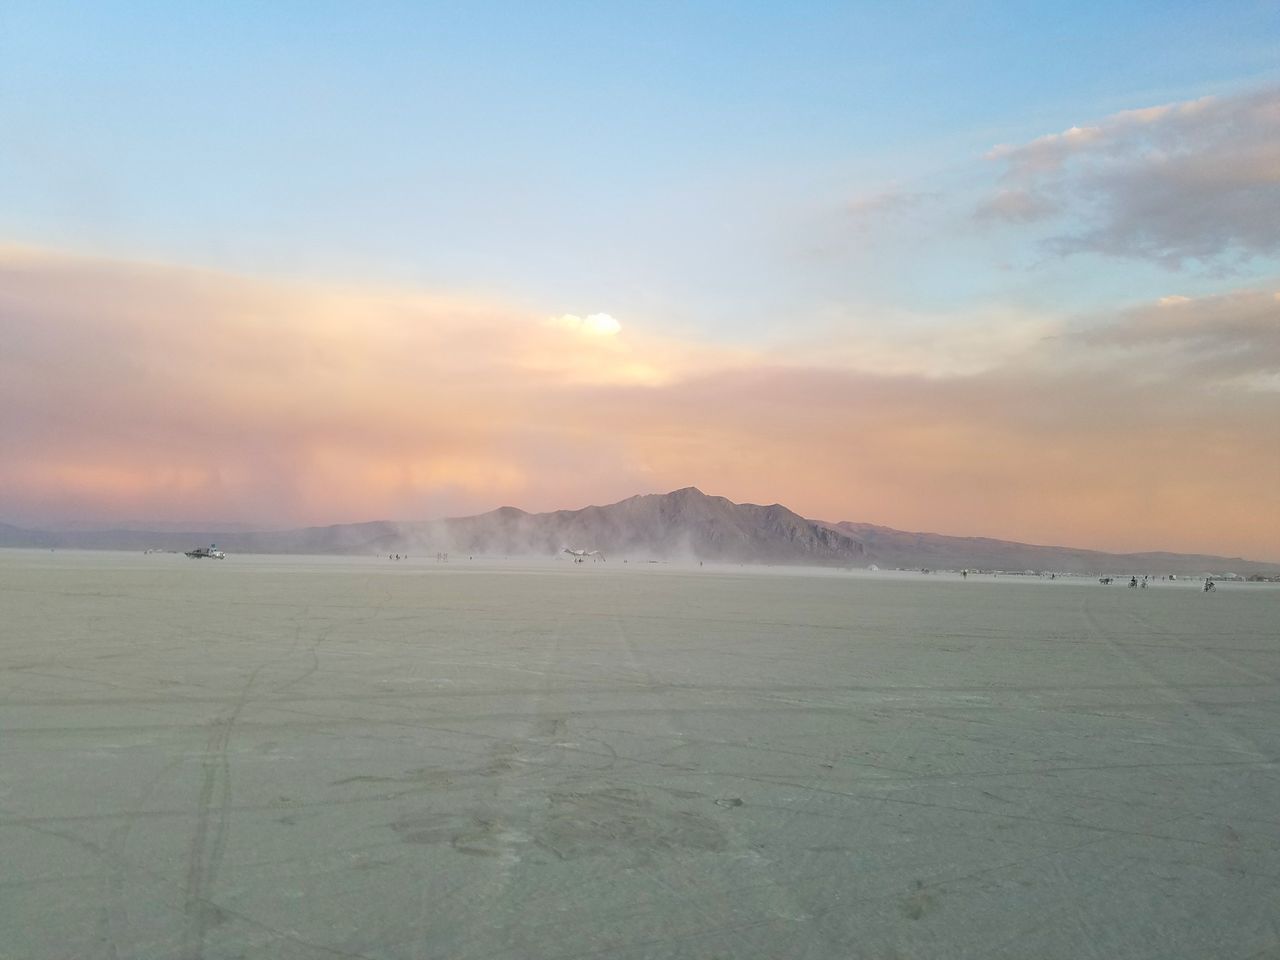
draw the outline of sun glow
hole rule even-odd
[[[578,331],[587,335],[605,337],[617,335],[621,330],[621,324],[613,317],[607,313],[595,313],[582,317],[571,314],[564,314],[553,319],[554,324],[564,328]]]

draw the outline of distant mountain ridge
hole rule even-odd
[[[1030,570],[1087,573],[1144,573],[1190,575],[1231,572],[1242,574],[1280,574],[1280,564],[1209,555],[1148,552],[1117,554],[1072,547],[1038,545],[980,537],[956,537],[930,533],[908,532],[866,523],[842,521],[826,525],[861,541],[871,556],[884,558],[895,567],[912,568],[1020,571]]]
[[[1093,573],[1203,574],[1207,573],[1280,574],[1280,564],[1211,556],[1164,553],[1115,554],[1073,548],[900,531],[876,525],[846,521],[831,523],[807,519],[780,505],[741,504],[688,487],[665,494],[637,495],[613,504],[533,514],[508,505],[478,516],[411,522],[379,521],[277,531],[72,530],[36,531],[0,523],[0,547],[184,550],[214,542],[229,553],[374,554],[558,555],[565,546],[600,551],[606,558],[681,559],[729,563],[801,564],[854,567],[1021,570]]]
[[[610,505],[532,515],[513,507],[504,507],[481,516],[442,521],[450,540],[461,553],[556,553],[565,545],[599,550],[605,555],[695,559],[725,562],[843,564],[865,561],[863,544],[844,533],[806,519],[780,505],[739,504],[689,487],[666,494],[635,496]]]

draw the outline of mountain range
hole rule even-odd
[[[721,563],[806,564],[823,566],[1113,573],[1193,574],[1224,573],[1280,575],[1280,564],[1212,556],[1165,553],[1116,554],[1058,546],[1041,546],[1001,540],[906,532],[864,523],[818,521],[805,518],[781,505],[741,504],[688,487],[668,493],[634,496],[614,504],[534,514],[508,505],[478,516],[411,522],[379,521],[275,531],[250,531],[225,527],[177,530],[166,524],[161,529],[31,530],[0,523],[0,547],[184,550],[213,541],[229,553],[336,554],[482,555],[486,556],[559,555],[565,547],[599,551],[607,558],[702,560]]]

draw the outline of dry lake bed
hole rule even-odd
[[[460,958],[974,958],[1213,958],[1280,958],[1280,588],[1160,583],[1145,591],[1081,580],[1038,581],[531,561],[523,564],[249,557],[194,561],[179,555],[0,551],[0,957],[26,960]]]

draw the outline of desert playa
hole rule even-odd
[[[1214,595],[1182,582],[1137,592],[1082,579],[1050,582],[536,560],[518,563],[232,556],[216,563],[167,554],[0,551],[0,957],[25,958],[511,958],[1176,958],[1273,956],[1280,913],[1280,588],[1227,583]]]

